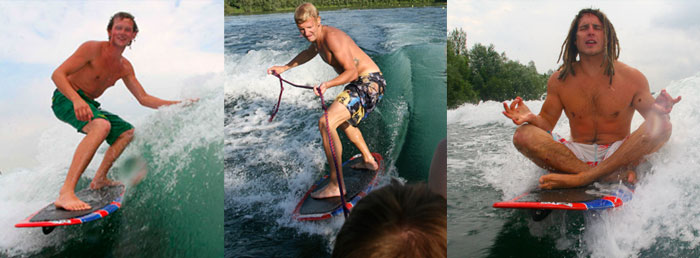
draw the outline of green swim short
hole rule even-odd
[[[104,119],[110,122],[111,128],[109,133],[106,138],[108,144],[112,145],[122,133],[133,128],[133,126],[116,115],[100,109],[100,103],[88,97],[80,90],[77,91],[81,97],[91,108],[93,115],[93,119]],[[57,89],[54,92],[52,99],[52,109],[56,117],[62,121],[67,123],[76,128],[78,132],[83,133],[82,128],[89,123],[86,121],[79,121],[75,115],[72,101],[66,97]]]

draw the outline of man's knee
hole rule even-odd
[[[663,123],[659,123],[655,124],[643,132],[642,137],[642,142],[648,145],[660,147],[667,142],[670,138],[672,131],[672,127],[671,123],[667,121],[663,121]]]
[[[517,128],[513,136],[513,143],[517,149],[519,149],[527,147],[531,143],[530,139],[532,130],[534,129],[532,125],[522,125]]]
[[[324,130],[326,130],[327,127],[330,127],[331,130],[335,130],[337,126],[333,126],[337,123],[334,123],[333,117],[330,117],[330,114],[327,120],[325,115],[322,115],[319,119],[318,121],[319,129]]]
[[[326,123],[325,116],[321,116],[318,121],[318,125],[319,129],[324,130],[326,129]]]
[[[122,139],[128,141],[126,142],[130,142],[132,139],[133,138],[135,129],[133,128],[122,133],[118,138],[118,139]]]
[[[83,128],[83,132],[87,134],[95,134],[104,135],[105,138],[109,133],[111,129],[111,125],[110,122],[104,119],[95,119],[91,121]]]

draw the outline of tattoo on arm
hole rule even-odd
[[[360,66],[359,65],[359,59],[355,58],[353,59],[356,67]]]

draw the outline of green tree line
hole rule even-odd
[[[300,4],[306,2],[310,2],[320,9],[349,8],[373,8],[396,7],[402,7],[421,6],[439,4],[446,4],[446,0],[225,0],[225,15],[238,14],[243,14],[286,11],[292,11]]]
[[[530,61],[526,66],[516,61],[510,60],[506,57],[505,52],[499,54],[493,45],[485,46],[481,44],[476,44],[468,51],[467,46],[467,33],[460,28],[456,28],[448,34],[447,45],[447,102],[448,108],[454,108],[465,103],[476,103],[489,100],[498,101],[509,100],[519,96],[526,100],[535,99],[540,99],[546,91],[546,83],[553,70],[543,74],[537,73],[534,62]]]

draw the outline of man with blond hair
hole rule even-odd
[[[313,92],[317,95],[322,94],[329,88],[346,84],[344,91],[340,93],[328,109],[328,126],[323,116],[319,120],[319,129],[322,136],[325,153],[331,169],[330,176],[330,182],[327,186],[312,193],[311,198],[326,198],[339,196],[340,192],[336,176],[336,169],[332,164],[334,159],[337,164],[342,164],[342,145],[338,136],[337,128],[342,129],[351,141],[360,150],[364,161],[357,164],[352,168],[374,170],[379,168],[364,140],[360,131],[357,127],[362,120],[374,109],[383,96],[386,83],[379,68],[365,52],[361,50],[353,40],[344,32],[336,28],[321,24],[321,18],[315,6],[310,3],[303,3],[297,7],[294,16],[298,30],[311,44],[284,66],[273,66],[267,70],[268,74],[280,74],[289,69],[305,63],[314,58],[317,54],[337,72],[338,76],[315,87]],[[329,139],[333,141],[336,152],[334,158],[331,152]],[[338,173],[342,181],[342,167]],[[330,129],[330,138],[326,133]]]

